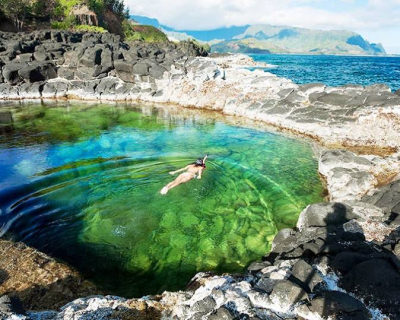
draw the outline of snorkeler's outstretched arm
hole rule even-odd
[[[169,172],[169,174],[173,175],[179,172],[180,172],[184,171],[188,169],[189,165],[183,168],[179,169],[178,170]]]

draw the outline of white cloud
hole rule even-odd
[[[224,26],[254,24],[263,24],[286,25],[309,28],[332,29],[346,29],[356,31],[364,34],[381,29],[400,30],[400,0],[266,0],[202,0],[198,1],[190,0],[125,0],[132,13],[156,18],[162,23],[178,29],[185,29],[204,30]],[[393,39],[392,44],[399,41],[400,35],[397,39]]]

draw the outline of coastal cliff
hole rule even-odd
[[[231,56],[201,57],[207,53],[190,43],[157,45],[121,42],[119,37],[106,34],[86,34],[52,31],[42,31],[24,35],[0,34],[0,99],[7,100],[42,99],[75,99],[101,101],[140,101],[178,104],[182,106],[216,110],[224,114],[245,117],[313,139],[322,145],[319,157],[319,171],[326,181],[330,202],[308,206],[301,214],[296,229],[282,229],[275,238],[271,252],[260,261],[252,263],[244,274],[218,276],[202,273],[195,276],[185,291],[135,299],[99,296],[76,299],[57,311],[16,311],[11,308],[3,314],[14,319],[154,319],[161,318],[202,319],[399,319],[400,258],[400,182],[400,96],[385,85],[377,85],[366,87],[351,85],[335,88],[321,84],[297,85],[290,81],[262,71],[250,71],[245,68],[256,65],[249,57],[237,55]]]

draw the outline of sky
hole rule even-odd
[[[328,30],[347,30],[357,32],[369,41],[383,44],[387,52],[400,54],[400,0],[196,0],[125,0],[130,10],[131,14],[140,15],[156,18],[163,24],[182,30],[204,30],[233,25],[261,24],[283,25]]]

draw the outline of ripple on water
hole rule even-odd
[[[309,145],[283,136],[229,125],[221,121],[204,119],[197,114],[190,122],[184,115],[160,114],[155,109],[145,115],[136,109],[102,105],[83,109],[78,106],[50,108],[35,106],[14,110],[15,127],[12,136],[0,137],[0,183],[8,186],[0,192],[0,225],[4,225],[3,229],[12,232],[16,238],[69,262],[102,286],[108,293],[134,296],[182,288],[197,271],[240,272],[251,261],[259,258],[269,250],[272,239],[279,229],[293,226],[299,213],[308,203],[322,200],[322,188]],[[168,172],[184,166],[205,153],[210,155],[202,180],[193,180],[170,191],[167,196],[161,196],[158,191],[173,178]],[[17,169],[16,164],[30,161],[29,170]],[[12,157],[1,156],[12,153]]]

